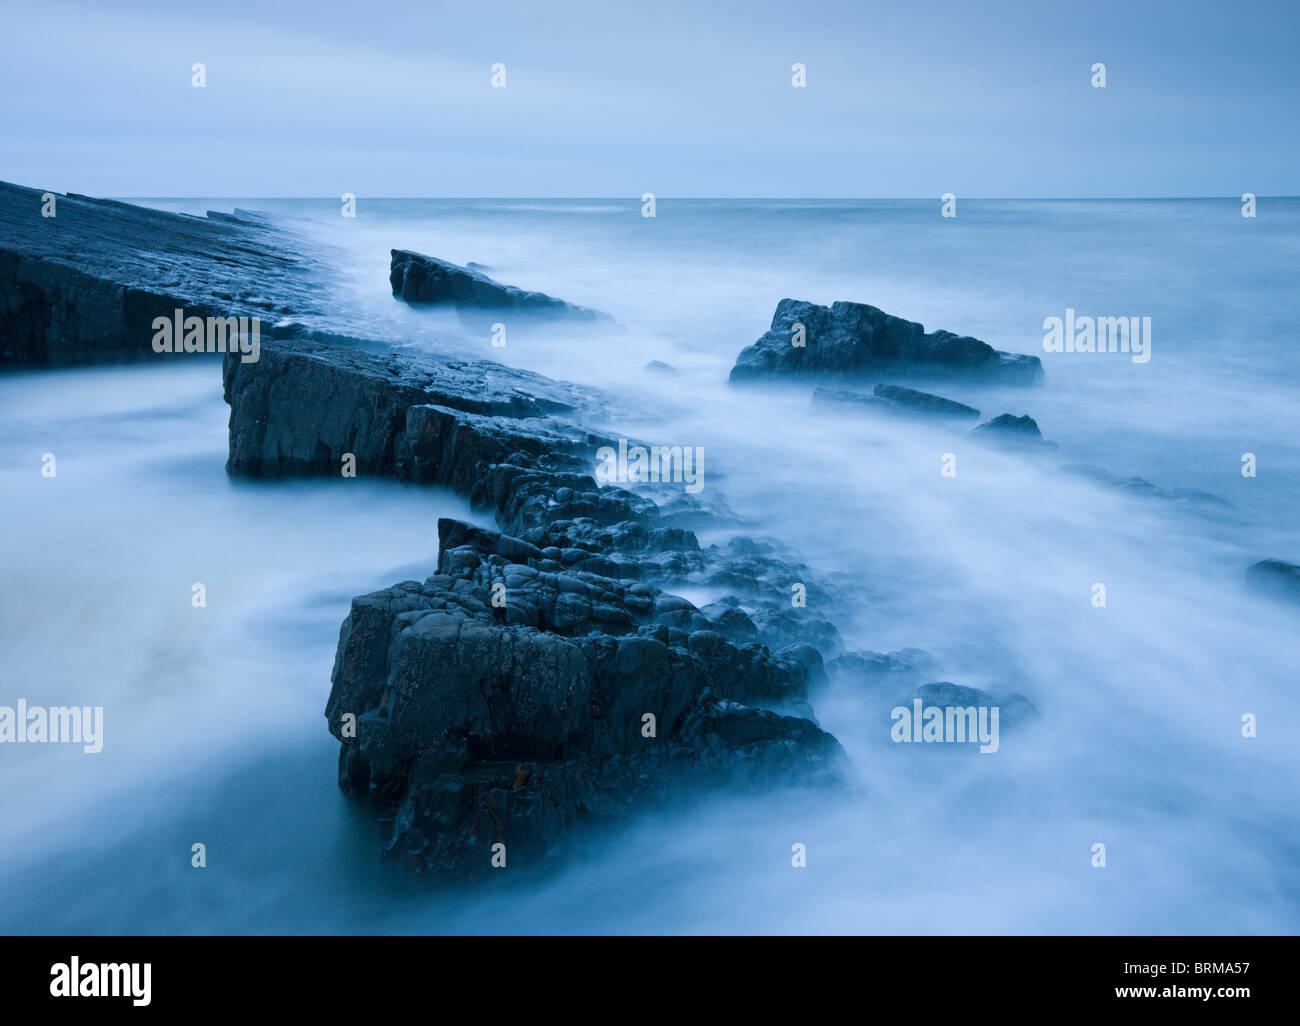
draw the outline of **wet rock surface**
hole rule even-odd
[[[847,382],[868,379],[956,379],[1013,384],[1032,384],[1042,378],[1042,364],[1038,357],[1000,352],[981,340],[944,331],[926,333],[922,325],[889,315],[874,307],[862,303],[838,302],[829,307],[785,298],[777,306],[769,331],[740,353],[729,377],[733,384],[770,380],[809,378]]]
[[[420,871],[473,876],[490,872],[493,845],[504,845],[509,864],[535,864],[573,838],[574,829],[616,820],[636,807],[658,806],[710,787],[766,787],[834,781],[841,749],[808,717],[776,710],[805,712],[811,669],[804,652],[773,652],[754,642],[735,644],[714,630],[690,603],[640,581],[619,580],[578,568],[586,561],[517,538],[446,519],[439,522],[440,552],[437,574],[356,599],[342,628],[326,716],[341,745],[339,777],[343,790],[366,799],[383,828],[386,854]],[[357,718],[353,737],[343,726],[348,713]]]
[[[812,398],[814,403],[851,403],[888,413],[958,420],[978,419],[980,411],[964,404],[929,393],[897,385],[877,384],[871,394],[848,390],[819,387],[815,389]]]
[[[463,312],[518,311],[545,317],[592,321],[610,321],[608,314],[571,304],[539,292],[525,290],[495,281],[477,267],[456,265],[446,261],[405,250],[391,250],[390,283],[394,297],[414,306],[449,304]]]
[[[435,574],[356,599],[341,631],[327,716],[340,745],[340,787],[367,802],[382,830],[385,854],[414,870],[438,877],[471,877],[491,871],[495,845],[504,845],[508,865],[538,864],[580,849],[589,828],[712,789],[825,784],[839,779],[840,745],[813,721],[808,687],[823,679],[822,653],[840,645],[835,626],[791,603],[792,584],[824,599],[825,587],[775,543],[741,536],[702,547],[689,523],[722,523],[692,495],[644,493],[594,480],[595,451],[613,440],[582,423],[604,415],[600,394],[485,362],[416,358],[367,349],[363,341],[293,331],[265,343],[258,363],[225,360],[225,393],[231,409],[229,472],[252,477],[338,476],[343,456],[353,454],[358,473],[453,488],[500,528],[499,532],[449,519],[439,523],[440,556]],[[670,590],[687,584],[728,594],[702,609]]]
[[[972,436],[1000,445],[1021,446],[1056,449],[1057,443],[1044,439],[1036,421],[1028,415],[1016,416],[1008,413],[1004,413],[978,426],[971,432]]]
[[[164,212],[119,202],[53,193],[52,217],[41,214],[50,207],[45,191],[0,182],[0,369],[73,366],[176,358],[152,351],[154,317],[172,318],[177,307],[199,317],[255,316],[271,324],[290,312],[300,316],[323,312],[329,302],[331,274],[323,263],[308,255],[313,249],[292,232],[258,214],[243,211],[199,217]]]
[[[993,709],[997,709],[997,730],[1020,730],[1038,720],[1042,714],[1025,695],[1003,687],[986,689],[935,679],[942,671],[939,662],[923,649],[909,648],[889,653],[862,651],[847,652],[825,663],[825,671],[830,680],[849,689],[862,702],[865,714],[883,722],[898,721],[894,714],[900,708],[907,710],[910,717],[906,720],[908,740],[916,740],[910,729],[914,720],[919,722],[927,709],[942,709],[946,720],[948,709],[962,711],[963,728],[971,723],[977,723],[979,710],[984,710],[984,725],[991,727]],[[973,719],[966,714],[968,710],[976,713]]]

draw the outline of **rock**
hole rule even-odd
[[[1253,588],[1269,596],[1295,602],[1300,602],[1300,565],[1274,559],[1269,559],[1254,563],[1247,569],[1247,581]]]
[[[565,454],[586,447],[586,432],[545,419],[548,414],[569,410],[587,392],[485,361],[423,361],[388,353],[365,352],[360,341],[313,332],[264,341],[258,362],[248,364],[232,354],[223,366],[224,396],[231,409],[228,472],[251,477],[339,476],[343,454],[353,453],[358,476],[394,477],[421,483],[470,486],[474,470],[486,462],[503,462],[516,452]]]
[[[978,410],[960,403],[932,394],[896,385],[878,384],[870,395],[854,391],[816,387],[812,397],[814,403],[853,403],[890,413],[928,416],[953,419],[977,419],[980,414]]]
[[[954,684],[948,679],[916,688],[904,706],[919,700],[923,710],[936,705],[939,709],[988,710],[985,721],[992,728],[992,710],[997,708],[997,726],[998,736],[1001,732],[1018,730],[1040,718],[1040,714],[1033,702],[1021,694],[1010,692],[996,694],[962,684]],[[962,748],[963,744],[948,738],[949,744],[943,748]]]
[[[896,385],[878,384],[874,390],[874,395],[904,408],[928,415],[961,419],[978,419],[980,411],[961,403],[932,394]]]
[[[705,788],[770,786],[834,781],[841,752],[835,740],[807,718],[779,714],[764,706],[805,705],[810,673],[806,654],[773,654],[758,644],[735,645],[713,630],[676,631],[660,621],[690,616],[695,607],[682,598],[594,574],[550,571],[541,552],[525,541],[445,519],[440,522],[439,571],[422,584],[409,581],[355,600],[341,632],[326,717],[340,744],[340,786],[365,800],[386,831],[385,854],[424,873],[472,876],[490,873],[493,844],[504,843],[509,866],[527,866],[576,843],[577,828],[623,817],[633,805],[661,807]],[[504,605],[493,605],[493,586],[504,585]],[[355,737],[343,728],[348,713],[357,717]]]
[[[923,685],[914,692],[912,698],[921,700],[923,708],[929,706],[967,708],[973,707],[998,708],[999,730],[1016,729],[1039,718],[1041,714],[1033,703],[1020,693],[1002,693],[996,694],[976,688],[943,681]]]
[[[258,317],[268,330],[285,312],[321,316],[335,276],[310,254],[319,249],[289,229],[276,226],[264,217],[243,211],[195,217],[76,195],[54,195],[54,217],[42,217],[45,192],[0,182],[0,370],[21,367],[63,367],[149,360],[208,358],[207,354],[153,352],[154,318],[172,318],[178,307],[189,317]]]
[[[1214,509],[1225,510],[1233,508],[1233,504],[1215,495],[1195,489],[1181,488],[1165,489],[1141,477],[1122,478],[1095,464],[1072,463],[1061,466],[1064,471],[1086,477],[1105,485],[1136,495],[1181,503],[1207,511]]]
[[[461,312],[490,311],[518,311],[539,315],[591,321],[610,320],[607,314],[570,304],[542,293],[527,291],[497,282],[479,270],[405,250],[391,250],[390,284],[393,296],[411,305],[453,304]]]
[[[492,844],[506,843],[511,866],[581,849],[585,826],[684,799],[705,789],[827,782],[836,778],[839,745],[810,719],[807,686],[822,676],[821,655],[808,641],[838,641],[833,626],[812,617],[778,620],[776,594],[790,595],[786,580],[806,581],[810,595],[825,596],[812,574],[773,545],[748,539],[703,550],[693,532],[672,523],[695,499],[678,495],[663,506],[645,494],[594,481],[595,449],[611,441],[580,426],[584,416],[609,417],[601,394],[486,363],[371,351],[362,341],[293,330],[269,341],[256,365],[228,357],[224,370],[230,407],[230,473],[252,477],[338,476],[343,453],[353,453],[358,473],[450,487],[497,521],[500,533],[449,519],[441,522],[438,570],[422,584],[409,581],[356,600],[341,632],[327,716],[341,747],[340,786],[366,799],[387,837],[385,851],[400,864],[437,876],[471,876],[489,870]],[[663,587],[672,581],[700,584],[718,575],[768,597],[753,600],[757,619],[700,609]],[[656,716],[653,739],[640,733],[645,714]],[[356,736],[344,725],[347,712],[356,716]]]
[[[493,844],[505,843],[511,867],[578,850],[580,826],[622,818],[638,808],[678,803],[708,788],[820,784],[838,779],[839,745],[811,719],[807,689],[823,675],[822,655],[808,640],[838,639],[825,620],[777,616],[794,579],[822,598],[827,588],[775,545],[750,541],[702,549],[688,523],[718,528],[727,515],[689,495],[599,486],[592,476],[597,448],[614,442],[585,425],[610,422],[618,406],[601,393],[485,361],[395,353],[380,339],[344,334],[327,312],[329,272],[313,268],[292,234],[247,213],[189,218],[73,196],[59,198],[55,224],[39,225],[40,193],[4,186],[0,206],[16,215],[0,229],[0,314],[7,365],[56,365],[152,355],[151,336],[135,337],[154,311],[260,311],[276,314],[254,362],[226,353],[221,374],[230,411],[228,472],[250,478],[322,477],[347,487],[345,472],[449,487],[494,519],[500,531],[443,520],[436,573],[355,599],[340,632],[327,718],[341,744],[339,783],[346,793],[365,796],[387,837],[386,851],[402,864],[435,875],[471,875],[489,870]],[[753,614],[705,613],[664,586],[675,581],[701,587],[714,576],[748,592]],[[451,302],[508,302],[560,312],[576,308],[469,273],[474,287]],[[421,296],[435,262],[409,254],[398,282]]]
[[[657,360],[652,360],[645,365],[644,369],[651,372],[666,375],[676,375],[680,373],[676,367],[667,363]]]
[[[827,673],[832,679],[842,677],[855,683],[863,683],[873,686],[888,682],[912,683],[922,680],[938,671],[938,663],[929,653],[917,648],[907,648],[888,653],[865,651],[847,652],[826,662],[825,667]]]
[[[978,426],[971,432],[973,436],[1003,444],[1057,448],[1057,443],[1044,439],[1036,422],[1027,415],[1016,417],[1008,413],[999,416]]]
[[[980,340],[943,331],[926,334],[922,325],[894,317],[866,304],[838,302],[828,308],[803,301],[783,299],[778,305],[768,332],[740,353],[729,377],[733,385],[768,379],[812,378],[843,381],[888,378],[956,379],[1030,385],[1042,378],[1042,363],[1037,357],[999,352]],[[804,345],[794,345],[796,323],[804,326]]]

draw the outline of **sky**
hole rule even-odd
[[[1300,15],[1297,2],[924,2],[764,2],[546,3],[253,0],[94,2],[0,2],[0,179],[61,191],[124,197],[448,196],[453,197],[893,197],[1085,197],[1294,195],[1300,192],[1300,65],[1293,53]],[[1105,63],[1106,87],[1094,88],[1092,65]],[[806,87],[791,86],[794,63],[805,65]],[[492,87],[493,64],[505,64],[505,87]],[[192,86],[194,63],[205,64],[206,86]]]

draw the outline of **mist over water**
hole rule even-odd
[[[1028,696],[1042,717],[1003,731],[997,754],[890,742],[889,699],[845,678],[811,696],[819,720],[847,749],[851,787],[844,792],[722,795],[627,823],[582,859],[540,880],[434,894],[379,872],[373,828],[336,790],[334,743],[322,718],[338,627],[353,596],[433,572],[439,515],[486,522],[454,494],[370,481],[246,484],[225,477],[226,413],[217,362],[0,377],[0,464],[9,555],[0,571],[0,703],[104,705],[105,751],[89,757],[74,745],[0,746],[0,930],[65,932],[496,931],[1295,932],[1300,914],[1295,612],[1244,590],[1244,568],[1260,558],[1300,559],[1293,290],[1300,261],[1300,200],[1263,200],[1253,221],[1232,201],[962,201],[957,219],[940,219],[935,202],[661,201],[652,221],[631,201],[360,201],[354,221],[323,201],[147,201],[172,210],[267,209],[316,237],[350,283],[331,326],[393,339],[397,345],[497,360],[608,391],[618,412],[598,427],[651,444],[703,447],[705,502],[726,504],[745,534],[778,540],[824,584],[847,650],[923,647],[941,664],[935,679]],[[980,446],[962,429],[809,403],[813,383],[734,390],[726,381],[736,354],[763,333],[780,298],[854,301],[1044,359],[1045,383],[1018,389],[937,383],[932,390],[993,415],[1029,413],[1059,450],[1034,454]],[[392,247],[483,265],[495,279],[610,312],[618,326],[544,328],[506,318],[507,346],[494,349],[487,326],[394,302],[386,281]],[[1153,355],[1043,353],[1044,317],[1150,316]],[[1077,463],[1220,500],[1149,496],[1067,470]],[[207,843],[209,869],[189,868],[192,843]],[[43,452],[58,455],[58,478],[39,476]],[[807,869],[790,867],[793,843],[807,845]],[[190,606],[192,583],[207,585],[207,608]],[[1106,844],[1108,867],[1091,868],[1092,844]],[[1257,716],[1258,738],[1241,737],[1242,714]],[[942,454],[956,455],[957,477],[940,476]],[[1107,607],[1091,606],[1093,583],[1106,584]],[[652,359],[679,369],[669,377],[642,369]],[[1245,452],[1257,456],[1258,477],[1241,476]]]

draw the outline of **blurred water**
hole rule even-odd
[[[704,447],[706,493],[720,494],[753,533],[777,537],[832,585],[829,615],[853,648],[926,647],[955,682],[1024,692],[1044,714],[1032,729],[1005,733],[996,756],[971,756],[888,742],[888,719],[852,685],[813,696],[819,717],[850,753],[854,788],[848,795],[719,796],[672,815],[643,818],[561,873],[482,892],[430,894],[379,877],[373,836],[334,788],[334,747],[321,718],[337,629],[352,596],[432,569],[437,515],[469,515],[453,495],[360,481],[252,486],[225,479],[225,412],[216,364],[18,375],[0,379],[0,456],[7,555],[0,576],[0,702],[104,704],[107,743],[98,757],[65,746],[1,747],[0,929],[11,931],[1133,931],[1295,931],[1300,912],[1296,662],[1289,645],[1297,614],[1244,591],[1244,566],[1261,557],[1300,559],[1294,516],[1300,456],[1293,411],[1300,363],[1292,352],[1300,200],[1263,200],[1253,221],[1232,201],[963,202],[951,221],[931,202],[661,201],[652,221],[631,201],[360,201],[355,221],[321,201],[149,201],[174,210],[269,208],[338,250],[351,293],[339,297],[339,318],[414,348],[456,349],[608,389],[627,406],[614,429],[653,442]],[[739,391],[725,385],[734,356],[762,333],[781,298],[848,299],[1044,358],[1046,382],[1036,389],[936,388],[991,415],[1031,413],[1060,452],[1041,458],[980,448],[959,431],[809,406],[810,385]],[[504,350],[479,327],[393,302],[386,283],[390,247],[486,265],[494,278],[611,312],[620,328],[541,330],[511,321]],[[1122,354],[1043,354],[1041,321],[1069,307],[1089,316],[1151,316],[1154,358],[1141,366]],[[1071,461],[1225,499],[1204,505],[1134,495],[1063,471]],[[209,869],[189,868],[192,842],[209,844]],[[682,371],[668,379],[641,370],[653,358]],[[58,478],[40,477],[41,453],[58,454]],[[190,607],[192,582],[207,583],[208,607]],[[790,867],[791,844],[808,845],[808,868]],[[1240,476],[1244,452],[1257,454],[1259,477]],[[1108,868],[1089,866],[1095,842],[1107,844]],[[1259,737],[1241,738],[1241,715],[1258,717]],[[1107,608],[1091,607],[1093,582],[1107,584]],[[939,475],[942,454],[956,454],[957,477]]]

